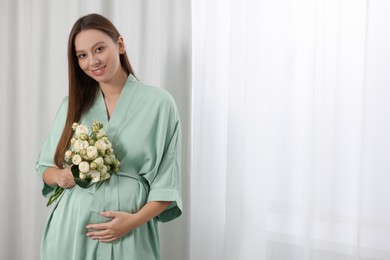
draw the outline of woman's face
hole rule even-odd
[[[111,80],[115,80],[115,76],[119,75],[122,69],[120,61],[119,55],[125,51],[125,46],[122,37],[118,37],[118,42],[114,42],[111,37],[101,31],[93,29],[90,29],[79,32],[75,39],[75,47],[77,59],[80,67],[86,74],[100,83],[109,83]]]

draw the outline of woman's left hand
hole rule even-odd
[[[135,228],[138,227],[136,214],[132,214],[127,212],[115,211],[107,211],[101,213],[101,215],[108,218],[112,218],[112,220],[108,222],[104,223],[94,224],[89,224],[85,227],[88,229],[95,229],[95,231],[90,231],[85,234],[92,239],[97,240],[101,242],[112,242],[122,237]]]

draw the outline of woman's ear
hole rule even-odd
[[[124,54],[126,50],[126,49],[123,37],[121,36],[119,36],[118,39],[118,44],[119,52],[120,54]]]

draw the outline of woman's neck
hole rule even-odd
[[[119,96],[128,77],[125,71],[121,68],[122,69],[119,69],[115,76],[108,82],[100,82],[99,85],[103,94],[106,99],[111,99]]]

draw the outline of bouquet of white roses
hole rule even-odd
[[[112,145],[103,129],[103,124],[97,121],[94,121],[90,130],[87,126],[81,124],[75,123],[71,126],[74,132],[74,136],[71,140],[70,149],[65,152],[65,161],[70,165],[72,165],[71,170],[75,180],[76,184],[83,188],[87,188],[90,184],[108,179],[112,173],[116,173],[118,170],[121,162],[115,157]],[[55,192],[48,201],[47,205],[50,205],[60,196],[64,189],[64,188],[58,186]]]

